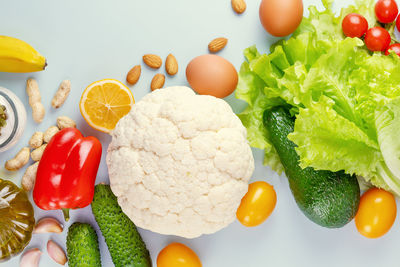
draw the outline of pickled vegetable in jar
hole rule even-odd
[[[1,105],[0,114],[0,152],[3,152],[9,149],[16,144],[21,137],[25,129],[27,118],[26,110],[21,100],[11,91],[7,89],[0,86],[0,107]]]
[[[5,126],[6,126],[7,115],[6,111],[6,107],[4,105],[0,105],[0,136],[1,134],[1,129]]]
[[[28,198],[27,193],[10,181],[0,179],[0,261],[5,261],[23,251],[29,242],[31,238],[35,223],[33,207]]]

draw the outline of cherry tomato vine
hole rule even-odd
[[[342,20],[342,29],[345,36],[363,38],[367,48],[371,51],[380,51],[385,52],[385,55],[389,55],[391,51],[400,56],[400,46],[399,42],[394,35],[395,27],[400,31],[400,16],[397,4],[395,0],[379,0],[375,5],[375,15],[379,26],[368,28],[368,23],[365,17],[356,13],[350,13]],[[389,32],[393,33],[392,36]]]

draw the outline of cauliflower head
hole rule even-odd
[[[254,170],[254,159],[246,138],[246,130],[229,105],[223,100],[211,96],[197,95],[188,87],[170,87],[150,93],[132,107],[130,113],[121,119],[112,133],[112,141],[108,148],[107,162],[111,187],[124,213],[139,227],[158,233],[192,238],[218,231],[234,221],[236,212],[241,200],[248,188],[248,181]]]

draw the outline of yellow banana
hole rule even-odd
[[[0,72],[16,72],[20,73],[27,72],[33,72],[40,71],[44,70],[47,64],[46,59],[31,46],[27,43],[21,40],[12,37],[4,36],[0,36]]]

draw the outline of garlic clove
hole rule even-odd
[[[40,219],[36,225],[34,230],[33,232],[34,234],[43,233],[60,233],[63,231],[63,227],[58,220],[55,219],[50,217],[46,217],[41,219]]]
[[[66,255],[64,251],[58,244],[51,240],[49,240],[47,244],[47,251],[50,257],[56,262],[61,265],[65,265],[67,261],[67,259]]]
[[[20,267],[38,267],[39,265],[40,258],[42,253],[38,248],[32,248],[34,249],[27,250],[22,256],[20,262]]]

